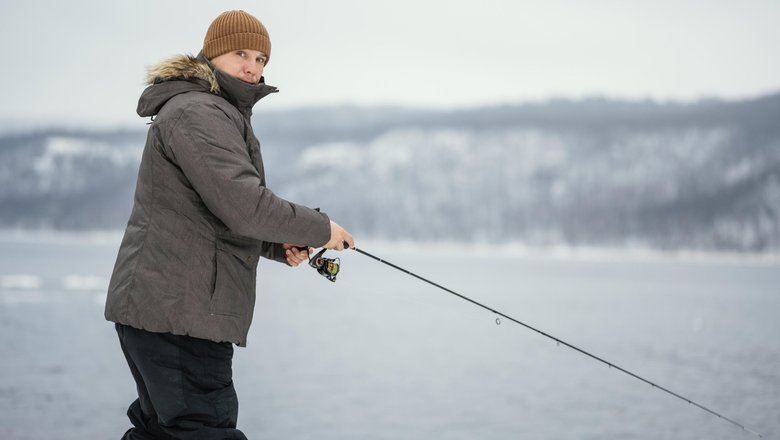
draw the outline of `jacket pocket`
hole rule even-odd
[[[242,318],[251,316],[255,301],[257,257],[250,248],[219,240],[215,244],[215,281],[210,306],[210,313],[214,315],[227,315]]]

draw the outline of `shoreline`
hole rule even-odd
[[[426,242],[418,242],[406,240],[392,241],[384,239],[367,239],[357,241],[358,247],[372,253],[451,255],[469,257],[526,258],[566,261],[647,263],[664,264],[672,263],[689,264],[712,264],[770,266],[780,265],[780,250],[766,253],[726,251],[707,251],[692,249],[663,250],[641,245],[629,244],[622,246],[573,246],[565,244],[538,245],[520,242],[498,243],[474,243],[450,241]],[[114,246],[119,247],[124,230],[103,230],[68,231],[48,229],[33,230],[25,229],[0,229],[0,243],[29,243],[34,244]]]

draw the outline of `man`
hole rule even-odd
[[[265,26],[245,11],[228,11],[218,16],[209,27],[199,56],[178,56],[149,69],[149,85],[140,98],[137,111],[141,117],[153,117],[140,167],[133,208],[110,281],[105,312],[106,319],[115,322],[121,346],[137,386],[138,396],[127,411],[134,426],[124,434],[124,439],[246,439],[236,427],[238,402],[232,381],[233,344],[245,346],[255,301],[256,267],[260,256],[295,266],[307,260],[310,246],[342,250],[345,242],[354,248],[352,236],[322,212],[281,199],[266,187],[261,153],[250,120],[255,102],[278,89],[264,84],[263,71],[271,56],[271,44]]]

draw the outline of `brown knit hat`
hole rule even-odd
[[[269,58],[270,60],[271,44],[268,33],[264,25],[255,17],[241,10],[233,10],[222,13],[211,23],[206,34],[202,51],[205,57],[210,59],[231,51],[241,49],[251,49],[263,52],[267,56],[266,65]]]

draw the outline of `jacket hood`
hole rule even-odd
[[[167,101],[179,94],[195,91],[210,93],[223,97],[245,114],[251,115],[251,109],[258,100],[267,95],[279,91],[276,87],[266,85],[263,78],[256,84],[248,84],[217,69],[201,53],[197,57],[187,54],[175,56],[164,60],[148,68],[146,82],[148,86],[142,94],[138,102],[137,113],[143,117],[155,116]]]

